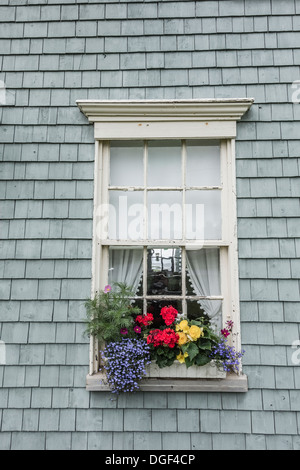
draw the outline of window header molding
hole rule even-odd
[[[254,102],[254,98],[237,98],[235,99],[208,99],[174,100],[76,100],[77,104],[82,113],[88,118],[89,122],[95,124],[95,130],[94,135],[96,140],[129,139],[155,139],[166,138],[166,134],[171,138],[236,138],[236,121],[240,120]]]
[[[171,118],[181,120],[186,117],[190,119],[200,120],[204,121],[209,120],[239,120],[248,110],[254,102],[254,98],[236,98],[234,99],[202,99],[180,100],[77,100],[76,102],[81,111],[87,116],[90,122],[94,122],[106,120],[109,116],[111,120],[122,120],[131,117],[138,118],[138,120],[148,120],[150,116],[155,120],[167,120]]]

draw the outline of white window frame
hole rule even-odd
[[[236,204],[235,143],[237,122],[248,111],[254,100],[246,98],[235,99],[173,100],[136,100],[132,101],[86,100],[78,100],[76,104],[94,126],[95,150],[93,242],[92,279],[91,296],[93,296],[108,283],[108,245],[114,245],[108,240],[102,240],[99,236],[99,204],[108,204],[109,145],[107,141],[116,140],[181,140],[192,139],[217,140],[221,141],[222,240],[205,241],[204,246],[220,247],[221,292],[227,294],[222,298],[223,306],[223,324],[228,320],[234,321],[234,331],[232,337],[232,345],[239,350],[241,346],[240,329],[238,257]],[[161,380],[147,379],[141,390],[198,391],[247,391],[247,378],[242,372],[237,376],[228,376],[225,380],[213,379],[184,379],[180,380],[166,379]],[[89,373],[87,377],[87,390],[104,390],[108,388],[102,384],[99,372],[99,349],[96,339],[91,337],[90,350]],[[140,245],[144,246],[157,244],[150,240],[141,240]],[[178,240],[168,242],[173,246],[184,246]],[[124,246],[124,241],[114,243]],[[135,242],[130,245],[140,244]]]

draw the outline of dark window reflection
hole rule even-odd
[[[152,248],[147,250],[147,264],[148,268],[147,277],[147,295],[181,295],[181,248],[175,248],[167,249],[163,248]]]
[[[210,320],[209,319],[203,308],[202,309],[199,301],[187,300],[187,316],[189,320],[196,320],[201,318],[202,319],[206,322]]]

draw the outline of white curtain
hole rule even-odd
[[[124,283],[128,286],[132,288],[134,293],[136,293],[141,280],[143,263],[143,249],[111,249],[110,252],[109,275],[109,283],[120,282]]]
[[[219,256],[219,249],[211,249],[191,250],[187,250],[187,269],[193,289],[196,295],[203,296],[220,295],[220,279]],[[203,299],[199,301],[202,308],[210,319],[212,323],[219,327],[221,323],[221,314],[222,300],[217,300]]]

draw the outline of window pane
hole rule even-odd
[[[159,141],[157,142],[149,142],[148,149],[148,163],[147,186],[158,187],[158,186],[167,187],[175,186],[176,187],[182,186],[181,152],[181,141],[174,142],[166,141]]]
[[[152,248],[147,250],[147,284],[148,282],[147,291],[147,295],[181,295],[182,291],[181,286],[181,248],[175,248],[167,249],[163,248]]]
[[[211,143],[210,145],[202,144],[198,141],[187,141],[186,179],[186,186],[218,186],[221,184],[220,167],[220,146],[218,142]]]
[[[190,320],[200,318],[204,318],[204,320],[209,321],[214,330],[219,333],[221,328],[222,322],[222,300],[198,300],[200,301],[187,300],[187,318]]]
[[[186,250],[186,279],[187,295],[210,296],[214,296],[221,295],[220,272],[220,263],[219,248],[204,248],[200,250]]]
[[[143,186],[144,175],[143,168],[143,159],[144,147],[143,142],[112,142],[110,146],[110,185],[115,186]]]
[[[204,239],[208,240],[221,239],[222,237],[221,210],[221,190],[190,190],[186,192],[186,239]]]
[[[143,248],[132,248],[118,247],[118,248],[109,248],[109,270],[108,281],[110,285],[117,282],[124,283],[131,288],[136,295],[141,284],[142,277],[143,255]]]
[[[115,190],[109,192],[109,238],[119,240],[137,240],[143,238],[143,213],[144,209],[143,202],[143,191],[113,191]]]
[[[171,239],[182,239],[182,191],[148,191],[148,235],[149,239],[164,239],[162,240]]]

